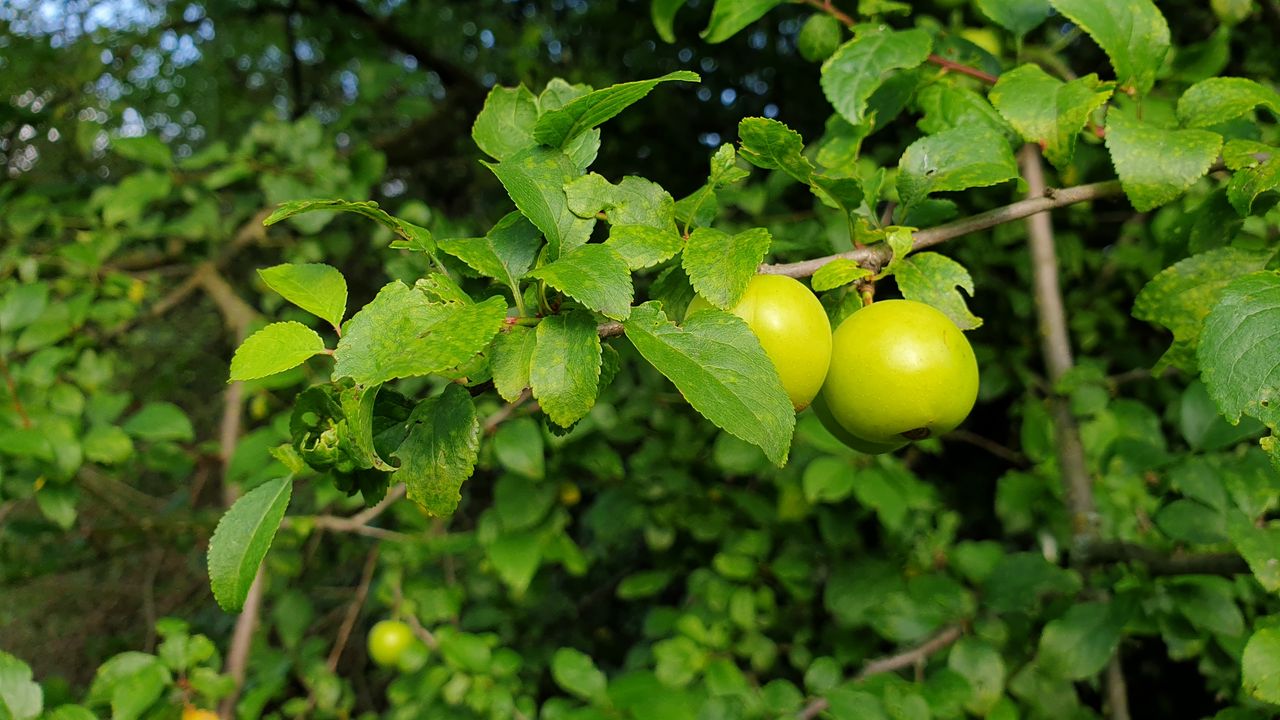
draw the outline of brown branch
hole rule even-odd
[[[515,412],[519,408],[532,397],[531,389],[526,387],[515,400],[507,404],[487,418],[482,425],[482,430],[485,435],[490,435],[494,433],[500,424],[511,418]]]
[[[1005,206],[914,233],[912,250],[924,249],[958,237],[1029,217],[1038,213],[1087,201],[1120,195],[1122,191],[1119,181],[1112,180],[1060,189],[1033,191],[1028,198]],[[810,276],[820,268],[836,259],[849,259],[867,267],[883,267],[891,257],[891,251],[885,243],[878,243],[868,247],[792,263],[762,264],[758,269],[761,274],[777,274],[797,278]],[[619,325],[616,335],[622,333]]]
[[[326,666],[330,672],[335,672],[342,654],[346,646],[360,612],[366,600],[379,555],[379,549],[376,544],[368,554],[355,595],[350,603],[332,649],[327,659]]]
[[[973,445],[1018,467],[1027,467],[1031,465],[1027,457],[1021,453],[986,437],[963,429],[959,429],[951,431],[943,436],[943,439],[951,439]]]
[[[400,613],[410,626],[416,636],[432,651],[439,651],[439,644],[437,638],[430,631],[425,628],[413,613]],[[393,583],[394,604],[398,612],[404,600],[400,583],[397,581]]]
[[[1167,576],[1197,574],[1230,576],[1250,573],[1250,569],[1244,559],[1234,553],[1167,553],[1133,543],[1117,542],[1095,542],[1088,542],[1075,550],[1073,564],[1084,567],[1121,563],[1143,565],[1150,574],[1156,576]]]
[[[23,428],[28,429],[32,427],[32,423],[18,394],[17,388],[6,359],[0,353],[0,374],[2,374],[12,400],[12,404],[21,421]]]
[[[1131,720],[1131,716],[1127,694],[1127,682],[1124,675],[1120,651],[1118,648],[1108,664],[1106,677],[1107,707],[1111,720]]]
[[[253,634],[256,628],[258,616],[261,608],[263,592],[263,568],[260,566],[248,592],[244,606],[235,626],[226,661],[224,673],[231,677],[234,688],[230,694],[224,698],[219,708],[219,716],[221,720],[232,720],[235,716],[235,706],[244,683]]]

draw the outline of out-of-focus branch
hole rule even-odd
[[[1162,576],[1197,574],[1230,576],[1249,573],[1250,569],[1244,559],[1238,555],[1230,553],[1166,553],[1137,544],[1120,542],[1102,542],[1092,541],[1076,549],[1073,561],[1077,566],[1086,567],[1122,563],[1142,564],[1151,575]]]

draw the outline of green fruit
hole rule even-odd
[[[777,370],[783,386],[797,411],[806,408],[822,387],[831,358],[832,341],[829,321],[821,304],[811,291],[797,280],[781,275],[758,275],[753,277],[738,303],[729,311],[746,321]],[[713,306],[699,295],[689,305],[685,318]]]
[[[886,445],[940,435],[958,426],[972,410],[978,392],[978,370],[975,356],[964,334],[947,316],[927,304],[906,300],[888,300],[871,304],[851,314],[833,333],[832,363],[821,393],[833,420],[855,438]]]
[[[368,649],[369,655],[377,664],[388,667],[397,666],[405,653],[415,641],[412,629],[404,622],[393,620],[384,620],[375,624],[371,629],[368,636]]]
[[[865,440],[852,434],[838,423],[831,414],[821,393],[813,401],[811,408],[822,424],[833,436],[852,449],[868,454],[881,454],[891,452],[900,448],[907,444],[907,440],[891,443],[878,443]]]
[[[839,46],[843,38],[843,30],[839,21],[829,15],[823,14],[814,14],[808,18],[798,34],[797,41],[798,50],[803,58],[811,62],[820,62],[832,55]]]

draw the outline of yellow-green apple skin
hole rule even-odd
[[[955,428],[967,417],[976,400],[979,381],[978,367],[971,345],[958,327],[946,315],[931,306],[910,300],[885,300],[861,308],[844,320],[833,334],[832,362],[821,394],[832,419],[854,437],[884,445],[936,436]]]
[[[878,443],[865,440],[852,434],[837,422],[832,415],[821,393],[814,398],[811,409],[828,432],[847,446],[862,453],[875,455],[891,452],[900,448],[908,443],[905,439],[890,443]]]
[[[396,666],[404,654],[415,641],[412,630],[406,623],[396,620],[382,620],[374,625],[371,629],[368,636],[368,648],[369,656],[378,664],[384,666]]]
[[[728,311],[743,319],[754,333],[777,370],[783,386],[797,412],[810,404],[823,385],[832,355],[832,335],[829,320],[819,300],[806,286],[793,278],[777,275],[757,275],[752,278],[738,303]],[[686,318],[713,305],[700,296],[695,296],[686,313]]]

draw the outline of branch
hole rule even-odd
[[[378,17],[372,14],[357,0],[333,0],[332,6],[345,14],[359,19],[369,26],[375,35],[381,42],[416,58],[429,70],[435,72],[443,83],[469,89],[483,90],[476,79],[465,69],[437,56],[421,41],[405,32],[404,25],[389,18]]]
[[[30,429],[32,424],[23,404],[20,400],[15,382],[10,371],[9,365],[3,355],[0,353],[0,374],[2,374],[12,401],[13,408],[19,417],[23,428]]]
[[[902,652],[869,661],[858,674],[857,679],[862,680],[875,675],[887,673],[919,665],[935,654],[947,648],[963,636],[963,628],[957,624],[944,629],[919,645]],[[829,708],[829,701],[824,698],[815,698],[796,716],[798,720],[810,720]]]
[[[377,563],[379,550],[376,545],[368,554],[355,595],[348,608],[333,647],[327,659],[326,666],[330,672],[336,672],[339,660],[346,646],[360,612],[365,602]]]
[[[226,661],[225,673],[231,677],[234,688],[230,694],[224,698],[219,708],[219,717],[223,720],[232,720],[235,716],[235,706],[244,683],[253,633],[256,628],[257,620],[260,611],[263,593],[263,568],[260,566],[248,592],[244,606],[235,626]]]
[[[1233,553],[1177,553],[1169,554],[1133,543],[1117,542],[1089,542],[1076,550],[1074,564],[1085,567],[1117,563],[1134,563],[1143,565],[1152,576],[1164,576],[1198,574],[1231,576],[1251,573],[1250,569],[1244,559]]]
[[[482,425],[482,432],[486,435],[490,435],[494,433],[500,424],[511,418],[515,412],[520,407],[532,397],[531,389],[526,387],[517,398],[500,409],[487,418]]]
[[[1127,695],[1127,682],[1125,678],[1119,649],[1118,648],[1108,664],[1106,677],[1107,705],[1111,720],[1132,720]]]
[[[1123,191],[1118,180],[1112,180],[1060,189],[1041,188],[1030,192],[1028,198],[1011,204],[914,233],[912,251],[927,248],[954,238],[1032,216],[1050,210],[1092,200],[1120,195]],[[810,276],[820,268],[836,259],[849,259],[867,267],[883,267],[892,256],[887,244],[879,243],[868,247],[792,263],[762,264],[758,269],[760,273],[784,275],[795,278]]]

